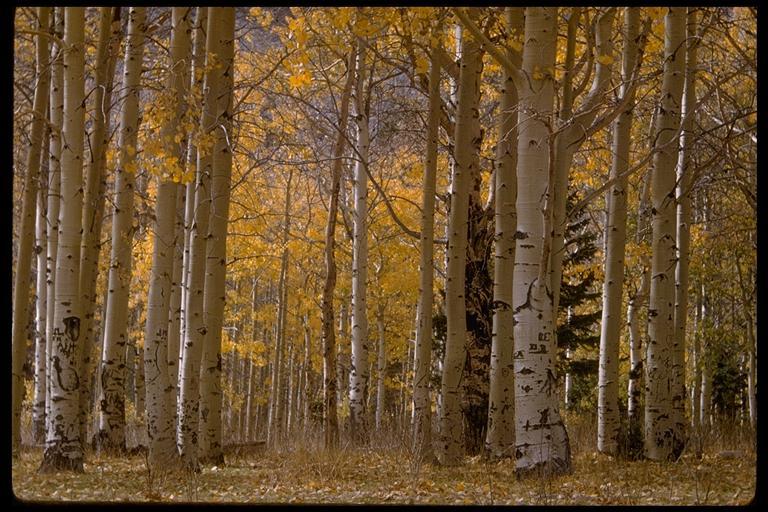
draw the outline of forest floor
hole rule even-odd
[[[18,499],[37,501],[307,503],[458,504],[501,505],[609,504],[636,505],[746,504],[754,497],[756,482],[756,463],[754,450],[727,452],[706,449],[701,460],[687,453],[676,463],[642,461],[630,462],[587,451],[574,453],[574,471],[571,475],[545,479],[534,478],[516,481],[511,460],[489,464],[480,457],[468,458],[463,466],[449,468],[426,464],[416,464],[404,449],[392,445],[368,449],[343,448],[332,453],[306,446],[280,452],[268,451],[229,457],[225,466],[204,468],[201,473],[194,475],[178,471],[150,476],[146,469],[144,456],[102,457],[87,453],[84,474],[58,473],[41,475],[36,472],[43,456],[40,448],[27,450],[12,465],[13,490]]]

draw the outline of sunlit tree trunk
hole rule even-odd
[[[349,383],[350,421],[350,432],[354,440],[363,441],[367,433],[366,417],[367,413],[366,399],[370,375],[368,359],[367,275],[368,261],[367,226],[367,178],[369,139],[368,113],[365,82],[367,70],[365,62],[366,54],[362,42],[358,47],[354,101],[357,132],[354,171],[354,220],[352,274],[352,320],[351,359]]]
[[[333,297],[336,281],[335,240],[335,231],[342,166],[350,97],[354,76],[354,60],[355,52],[351,52],[347,64],[347,76],[340,101],[339,120],[337,128],[337,138],[334,146],[328,219],[325,232],[325,279],[321,306],[322,316],[323,366],[324,422],[324,447],[329,448],[338,446],[339,434],[336,406],[337,402],[336,391],[336,346],[334,326]]]
[[[24,394],[24,380],[23,367],[26,356],[26,346],[29,329],[28,318],[30,298],[30,278],[32,266],[32,255],[35,231],[36,208],[40,168],[41,150],[46,122],[49,97],[50,70],[48,66],[50,37],[42,35],[50,32],[49,22],[50,8],[46,7],[37,9],[39,35],[36,39],[36,68],[37,84],[35,88],[29,150],[26,162],[21,220],[18,233],[19,241],[13,295],[12,346],[12,428],[13,450],[15,454],[21,445],[21,411]]]
[[[551,286],[548,280],[546,243],[551,235],[543,226],[551,216],[552,188],[554,184],[550,147],[552,143],[546,121],[553,108],[553,77],[550,71],[555,65],[557,8],[526,8],[522,71],[525,76],[518,88],[519,101],[517,167],[518,191],[516,203],[517,219],[513,296],[515,359],[515,413],[516,471],[522,476],[542,470],[546,474],[571,472],[571,461],[568,435],[559,413],[555,369],[554,319]]]
[[[612,163],[609,179],[618,179],[608,193],[608,216],[605,230],[607,242],[603,290],[598,382],[598,424],[597,445],[599,451],[611,454],[617,453],[621,421],[619,406],[619,351],[621,331],[621,314],[624,279],[624,259],[626,239],[627,199],[627,177],[622,177],[629,167],[633,111],[628,107],[614,120],[612,138]],[[639,9],[626,7],[624,25],[621,96],[630,95],[629,104],[634,104],[634,88],[630,88],[628,83],[636,63],[640,17]]]
[[[181,263],[178,253],[179,235],[177,211],[180,204],[176,197],[180,186],[172,180],[173,169],[168,168],[167,175],[158,178],[152,265],[147,303],[147,318],[144,335],[144,351],[143,355],[145,374],[148,446],[148,463],[151,470],[163,469],[175,459],[176,451],[174,423],[176,363],[178,355],[178,345],[171,347],[169,341],[169,315],[173,316],[175,312],[169,302],[178,292],[172,278],[179,276],[173,263]],[[171,60],[171,71],[168,76],[167,86],[174,98],[169,102],[173,112],[167,124],[162,127],[161,137],[168,155],[173,155],[177,166],[183,165],[184,149],[181,143],[174,143],[178,123],[186,107],[183,100],[185,87],[188,82],[186,62],[189,54],[190,39],[189,34],[191,8],[174,7],[172,11]],[[178,344],[178,329],[174,335]]]
[[[696,104],[696,77],[698,37],[697,8],[688,7],[687,19],[685,78],[681,116],[686,116],[682,131],[677,171],[677,185],[676,189],[677,205],[676,239],[677,251],[677,262],[675,273],[674,334],[672,349],[674,387],[672,393],[672,406],[673,420],[680,438],[684,439],[686,435],[686,416],[685,411],[686,389],[686,328],[688,311],[691,205],[690,195],[693,182],[693,160],[694,117],[685,115],[694,109]]]
[[[61,196],[54,301],[53,327],[49,360],[50,390],[50,420],[40,472],[50,472],[64,470],[83,471],[83,452],[79,436],[78,404],[79,400],[78,347],[80,343],[81,307],[78,287],[81,231],[84,124],[84,7],[66,7],[65,12],[64,46],[69,50],[64,53],[64,96],[60,192]]]
[[[216,42],[217,68],[213,72],[217,74],[218,86],[216,90],[215,144],[213,150],[211,190],[211,204],[206,258],[203,309],[204,313],[203,324],[204,333],[200,379],[200,460],[218,465],[223,464],[221,413],[222,401],[221,378],[221,351],[223,316],[226,299],[226,254],[232,166],[232,153],[235,142],[232,129],[232,110],[234,90],[234,33],[235,13],[233,7],[223,7],[210,11],[214,23],[209,23],[209,32],[215,32]]]
[[[515,235],[517,223],[515,205],[517,193],[517,91],[511,74],[506,70],[502,76],[500,96],[495,178],[495,241],[493,319],[487,433],[485,441],[485,448],[490,457],[496,459],[514,456],[515,439],[514,410],[514,340],[513,336],[514,320],[512,307],[513,297],[513,281],[515,253]],[[523,8],[508,6],[505,10],[507,37],[516,39],[523,34]],[[507,56],[515,66],[520,67],[520,53],[507,50]]]
[[[125,450],[125,350],[128,333],[128,304],[132,267],[133,221],[137,142],[137,134],[139,126],[139,102],[141,69],[143,57],[146,9],[141,7],[130,9],[127,42],[124,66],[123,88],[126,95],[122,109],[120,122],[118,166],[115,179],[114,210],[112,221],[112,242],[109,271],[107,304],[104,327],[105,335],[101,361],[101,377],[102,385],[99,403],[99,423],[98,450],[121,452]]]
[[[186,292],[184,338],[180,368],[180,389],[178,402],[177,445],[185,468],[199,470],[198,453],[198,432],[200,409],[200,378],[204,340],[207,329],[204,320],[204,290],[207,253],[207,238],[209,231],[209,218],[211,207],[211,180],[214,148],[197,146],[196,185],[194,197],[194,215],[189,237],[189,259]],[[208,137],[216,137],[217,123],[217,101],[220,91],[219,73],[209,71],[205,76],[204,90],[205,94],[200,130]],[[221,12],[216,8],[209,8],[206,33],[206,65],[221,52],[219,31]]]
[[[95,85],[93,91],[93,126],[89,143],[90,157],[87,163],[82,220],[83,230],[81,245],[80,276],[79,287],[82,298],[83,310],[83,324],[80,329],[83,334],[79,373],[82,377],[80,392],[80,401],[79,412],[81,441],[86,443],[87,421],[91,402],[90,393],[91,357],[97,334],[94,330],[94,315],[96,308],[96,289],[106,188],[106,151],[110,137],[109,121],[111,109],[115,65],[119,51],[122,29],[120,15],[120,7],[101,7],[100,12],[99,39],[97,48],[95,72]]]
[[[462,380],[467,348],[467,332],[465,294],[465,271],[467,256],[468,215],[469,201],[469,186],[478,170],[474,166],[477,162],[473,155],[477,141],[473,142],[475,119],[479,114],[475,107],[478,82],[481,68],[479,45],[468,32],[464,32],[461,39],[462,53],[458,91],[457,117],[455,127],[454,169],[451,189],[448,242],[448,262],[446,284],[446,299],[447,333],[441,383],[442,403],[439,420],[440,439],[438,451],[441,463],[445,465],[458,465],[463,457],[461,395]]]
[[[674,269],[676,261],[675,246],[675,167],[678,151],[674,138],[680,122],[680,112],[684,80],[685,50],[685,8],[670,8],[665,18],[665,55],[661,94],[661,109],[657,117],[655,145],[658,151],[653,158],[651,199],[652,203],[652,255],[646,371],[645,434],[645,456],[653,460],[676,460],[684,447],[681,434],[673,419],[673,387],[674,383],[673,360]]]
[[[419,268],[420,284],[414,360],[413,399],[413,416],[412,421],[414,452],[420,455],[424,461],[433,458],[431,423],[431,406],[429,378],[431,365],[434,263],[434,222],[437,166],[437,153],[439,138],[440,106],[440,65],[435,54],[441,48],[437,46],[430,57],[429,88],[429,109],[427,127],[423,182],[420,239],[420,261]],[[377,415],[382,414],[377,404]],[[439,25],[435,32],[440,35]]]

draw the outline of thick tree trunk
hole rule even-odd
[[[412,431],[413,435],[413,450],[424,460],[430,460],[434,458],[432,443],[431,421],[430,377],[432,349],[432,328],[434,264],[434,223],[437,165],[437,153],[439,138],[440,104],[440,64],[435,54],[441,49],[437,46],[430,57],[429,88],[429,108],[426,140],[427,144],[424,165],[420,239],[420,284],[414,362]],[[377,415],[382,413],[377,405]],[[440,34],[439,26],[435,31]]]
[[[112,223],[112,245],[110,259],[107,305],[104,327],[105,335],[101,361],[101,375],[102,385],[99,407],[98,451],[125,452],[125,394],[124,390],[125,372],[125,350],[128,333],[128,304],[132,267],[133,212],[136,164],[137,136],[139,125],[139,102],[141,69],[143,57],[146,9],[141,7],[130,9],[127,42],[124,66],[123,90],[127,91],[120,122],[118,166],[115,179],[114,208]]]
[[[40,471],[49,472],[64,470],[83,471],[83,452],[79,436],[80,432],[78,414],[80,377],[78,373],[78,362],[82,311],[78,289],[82,203],[82,185],[84,122],[84,7],[66,7],[64,45],[69,50],[64,53],[64,99],[61,162],[61,198],[55,285],[53,327],[49,357],[50,395],[49,427],[46,433],[46,444]]]
[[[50,70],[48,65],[50,38],[41,34],[49,34],[50,7],[38,8],[38,30],[40,34],[36,39],[36,69],[37,83],[34,95],[29,151],[27,156],[22,203],[21,223],[19,229],[19,241],[13,295],[12,348],[12,449],[15,454],[21,445],[21,410],[25,390],[23,368],[26,356],[27,336],[29,332],[28,318],[30,298],[29,294],[32,263],[32,254],[35,232],[36,208],[42,143],[46,122],[49,97]]]
[[[487,433],[484,446],[491,459],[513,457],[515,444],[514,405],[514,341],[513,334],[514,320],[512,307],[513,297],[513,281],[515,254],[515,237],[517,222],[515,205],[517,189],[517,92],[511,73],[505,71],[501,79],[500,98],[495,178],[495,244],[492,346],[491,351]],[[505,14],[509,38],[521,37],[523,30],[523,8],[506,7]],[[519,68],[521,63],[519,53],[508,50],[507,57]]]
[[[336,346],[334,326],[333,297],[336,281],[335,240],[335,232],[342,167],[350,96],[354,77],[354,60],[355,52],[351,52],[347,64],[347,76],[340,102],[338,133],[334,148],[330,192],[329,213],[325,234],[325,280],[321,306],[322,316],[324,415],[324,445],[326,449],[338,446],[339,434],[336,406],[337,402],[336,391]]]
[[[234,141],[232,127],[234,84],[234,29],[235,15],[233,7],[223,7],[210,11],[214,23],[209,23],[209,33],[213,31],[217,40],[215,44],[218,65],[215,71],[218,84],[216,91],[215,144],[213,150],[211,190],[211,204],[206,258],[203,306],[204,315],[203,324],[205,333],[203,339],[202,362],[200,370],[200,460],[218,465],[223,463],[221,419],[222,396],[221,385],[221,351],[223,316],[226,299],[226,269],[227,229],[229,213],[232,160]]]
[[[628,107],[613,121],[612,163],[609,179],[618,179],[608,194],[608,216],[605,229],[607,244],[603,290],[603,304],[601,328],[598,381],[598,425],[597,444],[599,452],[617,454],[621,422],[619,407],[619,351],[621,332],[621,311],[623,291],[627,209],[627,177],[622,177],[629,168],[631,138],[630,140],[633,112]],[[628,83],[636,64],[640,16],[639,9],[627,8],[625,12],[621,96],[630,95],[628,104],[634,104],[634,90]]]
[[[661,109],[657,117],[655,145],[660,150],[653,156],[652,183],[652,256],[646,372],[645,433],[645,456],[653,460],[676,460],[685,445],[681,433],[673,418],[673,390],[674,382],[673,361],[674,268],[676,263],[674,206],[675,190],[675,165],[677,158],[677,145],[668,144],[676,134],[680,121],[680,111],[684,80],[685,50],[685,8],[670,8],[665,18],[665,57],[661,96]]]
[[[516,471],[523,476],[541,471],[546,474],[568,473],[572,470],[568,435],[559,413],[555,372],[555,354],[553,298],[546,268],[549,258],[546,249],[551,234],[543,227],[551,215],[552,189],[554,182],[550,134],[545,121],[536,116],[549,116],[553,107],[553,75],[551,71],[555,65],[557,8],[526,8],[522,70],[526,77],[519,88],[518,159],[517,171],[518,191],[516,203],[517,221],[513,296],[515,359]],[[542,208],[544,199],[547,206]]]
[[[463,423],[461,404],[462,379],[467,353],[467,325],[465,295],[465,273],[466,269],[469,201],[469,187],[478,171],[476,167],[477,160],[474,156],[475,144],[473,140],[475,124],[475,119],[479,114],[476,108],[478,80],[482,69],[479,43],[474,40],[469,33],[464,33],[461,40],[462,52],[458,90],[457,120],[455,126],[454,166],[451,192],[448,241],[448,260],[446,290],[447,333],[441,383],[442,404],[439,421],[440,439],[439,446],[440,462],[445,465],[456,465],[460,463],[463,455],[462,429]]]
[[[353,439],[359,442],[364,441],[367,436],[367,427],[366,423],[367,409],[366,399],[370,375],[368,359],[367,277],[368,261],[367,226],[367,178],[369,139],[368,114],[365,80],[367,71],[365,61],[366,55],[363,43],[359,43],[356,61],[356,79],[354,101],[357,132],[354,171],[354,218],[352,276],[352,319],[351,360],[349,381],[350,433]]]
[[[81,442],[86,443],[87,423],[91,401],[90,394],[91,358],[97,334],[94,328],[94,315],[96,308],[96,289],[106,188],[106,151],[110,137],[109,121],[110,117],[115,66],[119,50],[122,33],[120,14],[120,7],[102,7],[100,11],[99,38],[96,59],[93,113],[93,127],[89,144],[90,152],[90,159],[87,163],[82,220],[83,230],[81,245],[80,278],[79,287],[82,296],[83,312],[83,324],[80,329],[83,334],[83,342],[79,374],[82,376],[79,411]]]
[[[173,298],[180,295],[172,279],[180,276],[180,271],[178,211],[180,204],[176,197],[180,187],[171,180],[172,168],[167,175],[159,179],[155,216],[153,256],[148,297],[143,356],[145,372],[148,446],[148,466],[154,470],[166,468],[176,457],[175,431],[174,425],[176,362],[178,358],[178,322],[174,332],[169,333],[169,316],[174,317]],[[173,114],[167,125],[162,128],[162,135],[168,155],[175,155],[177,166],[183,166],[184,148],[180,143],[173,143],[177,125],[186,107],[183,100],[185,87],[188,82],[186,62],[189,54],[190,40],[189,34],[191,8],[174,7],[172,11],[171,70],[167,80],[168,91],[173,95]],[[175,336],[177,345],[172,347],[169,340]]]

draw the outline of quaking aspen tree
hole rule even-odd
[[[64,14],[64,38],[63,81],[64,97],[62,143],[61,150],[60,207],[53,322],[49,359],[50,399],[49,420],[43,458],[40,468],[41,473],[67,470],[83,472],[83,456],[78,415],[80,377],[78,373],[78,362],[82,313],[78,288],[79,274],[82,202],[82,183],[84,128],[84,7],[66,7]]]
[[[46,281],[48,277],[45,247],[47,243],[46,214],[47,201],[48,161],[41,156],[40,183],[36,198],[37,210],[35,221],[35,240],[34,251],[36,255],[36,300],[34,342],[34,387],[32,405],[32,417],[33,439],[36,444],[43,444],[45,437],[46,370],[46,344],[47,286]],[[43,154],[47,156],[51,128],[47,128],[42,145]],[[48,90],[43,93],[48,95]]]
[[[101,394],[99,400],[99,430],[97,444],[99,451],[120,452],[125,451],[125,352],[128,335],[128,299],[132,268],[132,252],[135,175],[137,171],[136,157],[139,122],[139,102],[141,70],[143,58],[146,8],[136,7],[130,9],[124,67],[123,88],[126,94],[120,120],[118,165],[115,179],[114,206],[107,302],[104,326],[104,343],[101,360]]]
[[[645,456],[652,460],[675,460],[681,454],[684,444],[680,431],[673,418],[673,396],[674,388],[673,362],[674,269],[676,264],[675,243],[675,166],[678,158],[677,145],[668,144],[677,134],[680,121],[682,93],[685,80],[685,9],[678,7],[669,8],[665,17],[664,64],[659,112],[656,122],[655,152],[653,158],[651,195],[652,207],[652,241],[653,253],[651,267],[648,331],[648,342],[646,355],[645,440]]]
[[[169,302],[172,292],[176,246],[179,242],[176,224],[179,185],[173,180],[173,165],[166,169],[166,174],[158,177],[154,230],[155,234],[147,306],[147,319],[144,334],[144,351],[142,355],[145,369],[148,448],[148,463],[153,470],[166,468],[176,457],[175,429],[173,412],[175,408],[175,372],[169,372],[170,360],[177,358],[178,348],[175,356],[169,348],[169,315],[173,314]],[[180,167],[185,156],[182,144],[174,142],[178,123],[186,107],[183,100],[188,77],[187,73],[190,44],[190,22],[192,8],[174,7],[172,11],[171,58],[170,71],[167,78],[168,91],[172,91],[174,101],[171,101],[172,114],[161,132],[162,145],[170,162]]]

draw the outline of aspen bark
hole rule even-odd
[[[442,404],[439,421],[440,439],[439,446],[440,462],[445,465],[458,465],[463,457],[461,396],[461,383],[467,348],[467,332],[465,294],[465,273],[467,257],[467,244],[469,197],[469,185],[478,171],[475,167],[477,161],[473,156],[475,119],[479,114],[477,110],[472,108],[476,100],[477,84],[481,70],[479,45],[468,32],[464,32],[461,39],[462,53],[458,90],[457,117],[455,127],[454,168],[451,188],[448,242],[448,262],[446,284],[447,333],[441,383]]]
[[[50,395],[49,427],[46,433],[45,449],[40,472],[53,472],[63,470],[83,472],[83,452],[81,444],[78,411],[80,377],[78,373],[78,361],[82,312],[78,289],[82,200],[82,182],[84,127],[84,7],[66,7],[65,11],[64,46],[68,49],[64,54],[64,73],[63,80],[64,96],[60,192],[61,196],[54,301],[53,328],[49,355]]]
[[[93,102],[93,127],[89,144],[90,158],[87,163],[82,220],[83,230],[81,245],[80,276],[79,288],[82,296],[83,312],[83,324],[81,328],[83,335],[79,372],[82,377],[79,410],[81,441],[86,442],[87,420],[90,407],[90,393],[91,357],[96,335],[94,328],[94,315],[96,308],[96,289],[106,188],[106,151],[110,136],[109,121],[111,109],[114,71],[121,40],[122,30],[120,15],[120,7],[101,7],[100,12],[99,38],[96,57],[94,97]]]
[[[386,345],[384,319],[384,303],[380,302],[377,309],[377,328],[378,332],[377,363],[376,411],[375,420],[376,431],[381,432],[383,427],[383,420],[385,412],[386,390],[385,384],[387,364],[386,357]]]
[[[680,150],[678,162],[676,195],[677,199],[676,245],[677,251],[677,264],[675,270],[674,335],[672,349],[672,367],[674,382],[672,401],[673,419],[679,436],[684,439],[686,435],[686,416],[685,412],[686,392],[686,339],[688,308],[690,244],[691,204],[690,196],[694,171],[692,159],[694,132],[694,117],[685,115],[694,109],[696,104],[696,77],[698,36],[697,9],[689,6],[687,16],[685,79],[681,117],[685,117],[680,140]]]
[[[215,100],[215,144],[213,150],[211,172],[211,205],[209,216],[206,250],[204,291],[203,300],[203,326],[204,332],[200,373],[200,440],[198,457],[202,461],[218,464],[223,463],[221,419],[222,396],[221,385],[221,350],[223,315],[226,298],[226,257],[233,147],[232,115],[234,75],[234,7],[223,7],[210,10],[209,30],[216,38],[216,68],[213,72],[217,83]]]
[[[368,356],[367,280],[368,258],[367,225],[367,183],[369,139],[368,114],[368,102],[365,96],[366,54],[363,43],[359,43],[356,61],[356,78],[354,98],[355,116],[357,131],[353,184],[354,188],[354,200],[352,278],[352,313],[351,360],[349,380],[350,432],[353,438],[362,442],[367,434],[366,415],[368,410],[366,400],[370,375]]]
[[[139,123],[139,104],[140,80],[143,57],[146,10],[140,6],[130,10],[124,68],[123,87],[127,94],[122,109],[120,122],[118,166],[115,179],[114,210],[112,225],[112,243],[108,283],[108,293],[104,327],[105,335],[101,361],[101,394],[99,402],[99,421],[98,450],[110,452],[121,452],[125,450],[125,350],[128,334],[128,302],[132,268],[133,219],[137,142]]]
[[[429,381],[432,351],[432,318],[434,294],[434,247],[433,243],[437,165],[437,154],[439,138],[440,106],[441,102],[440,89],[440,64],[435,54],[440,50],[439,46],[434,48],[430,57],[428,114],[423,182],[420,239],[420,262],[419,266],[420,286],[414,360],[413,399],[413,414],[412,423],[414,452],[420,455],[423,461],[433,459],[431,424],[431,402]],[[381,414],[378,405],[376,414]],[[439,25],[435,33],[440,34]]]
[[[680,455],[684,442],[672,416],[674,375],[672,369],[673,361],[674,267],[676,263],[674,206],[675,192],[675,166],[677,158],[677,144],[665,146],[675,135],[680,122],[680,112],[684,80],[685,50],[685,8],[669,8],[665,21],[665,57],[661,93],[661,109],[657,117],[655,146],[660,150],[654,154],[652,173],[652,255],[646,369],[645,438],[645,456],[653,460],[675,460]]]
[[[552,166],[549,135],[546,120],[553,110],[553,69],[555,63],[557,8],[526,8],[522,72],[527,76],[519,88],[518,159],[517,169],[518,191],[516,203],[517,216],[513,301],[515,354],[515,414],[516,470],[521,477],[540,470],[548,475],[571,472],[571,461],[568,435],[559,413],[555,372],[554,314],[551,285],[548,281],[546,245],[551,234],[543,227],[551,213],[552,189],[555,185]]]
[[[695,437],[700,437],[701,377],[702,379],[701,368],[702,359],[701,355],[702,319],[701,313],[702,307],[702,287],[697,284],[695,288],[696,292],[696,297],[693,332],[693,351],[692,355],[693,359],[692,367],[693,371],[693,380],[691,394],[691,425]]]
[[[41,166],[39,178],[40,185],[36,197],[37,212],[35,222],[35,240],[34,251],[36,255],[36,302],[34,340],[34,392],[32,404],[32,417],[33,439],[35,444],[44,444],[45,436],[46,373],[46,353],[47,295],[47,286],[46,281],[48,277],[45,247],[47,243],[46,218],[47,197],[48,165],[47,159],[43,159],[43,155],[47,156],[50,136],[50,127],[45,130],[45,135],[42,145]],[[43,93],[48,96],[48,90]]]
[[[252,351],[248,355],[249,361],[249,368],[246,401],[245,405],[246,413],[244,429],[244,439],[247,443],[253,439],[254,422],[255,385],[255,372],[254,355]],[[258,297],[258,279],[255,274],[252,279],[253,284],[252,288],[251,323],[251,341],[255,344],[257,333],[259,330],[257,321]]]
[[[514,353],[513,281],[515,254],[515,237],[517,222],[515,206],[517,186],[517,92],[512,75],[507,71],[503,71],[500,98],[495,177],[495,244],[492,348],[491,346],[488,421],[485,448],[492,459],[513,457],[515,444],[514,405]],[[505,7],[507,38],[517,38],[523,34],[523,8]],[[506,55],[518,69],[521,63],[519,53],[508,50]]]
[[[328,219],[325,232],[325,280],[321,304],[322,318],[324,416],[324,444],[326,448],[337,447],[339,434],[336,406],[337,402],[336,391],[336,346],[334,326],[333,297],[336,282],[335,237],[336,218],[338,211],[338,198],[341,179],[342,163],[349,108],[349,102],[354,76],[354,58],[355,52],[351,52],[347,64],[347,76],[340,101],[339,121],[337,129],[338,135],[334,146]]]
[[[21,223],[19,229],[19,241],[13,293],[12,350],[12,449],[15,454],[21,445],[21,412],[24,393],[24,381],[23,366],[25,361],[28,330],[29,295],[33,245],[35,234],[36,207],[40,169],[41,150],[46,122],[49,96],[50,73],[49,64],[49,37],[42,35],[49,33],[50,7],[37,9],[39,34],[36,40],[36,70],[37,84],[35,88],[29,150],[26,161],[26,171],[24,181],[24,195],[22,199]]]
[[[631,141],[630,137],[633,115],[631,109],[625,108],[614,121],[612,137],[612,163],[609,179],[618,179],[608,193],[608,215],[605,229],[607,244],[603,290],[603,304],[601,328],[598,379],[598,424],[597,445],[599,451],[611,454],[617,453],[621,423],[618,392],[619,368],[619,351],[621,332],[621,313],[624,279],[624,259],[626,239],[627,199],[626,195],[627,179],[624,175],[629,167]],[[629,82],[636,63],[640,18],[639,9],[625,8],[624,22],[621,96],[630,95],[628,104],[634,104],[634,88],[630,88]]]
[[[179,232],[177,223],[179,203],[177,199],[179,185],[173,181],[169,170],[168,175],[158,177],[154,230],[155,234],[147,306],[147,318],[144,335],[144,359],[147,418],[148,460],[149,467],[154,470],[165,468],[176,458],[176,452],[174,423],[176,363],[178,356],[178,345],[170,347],[169,316],[175,315],[168,298],[179,295],[172,279],[181,275],[175,272],[174,263],[181,263],[178,257]],[[178,123],[186,107],[182,99],[188,78],[186,61],[189,53],[191,8],[176,7],[172,8],[171,69],[167,79],[167,86],[176,100],[171,102],[175,109],[171,118],[161,131],[162,142],[168,155],[173,155],[177,165],[182,166],[184,155],[182,144],[174,142]],[[174,336],[178,344],[178,329]]]
[[[198,432],[200,409],[200,375],[203,347],[207,328],[204,322],[204,292],[207,243],[211,205],[211,180],[213,157],[211,148],[198,147],[196,151],[197,162],[196,171],[196,185],[194,197],[194,217],[190,228],[188,266],[184,323],[184,338],[180,368],[180,389],[178,403],[177,444],[184,466],[192,470],[199,470],[198,453]],[[201,119],[201,131],[208,136],[215,136],[217,117],[217,101],[220,91],[219,74],[210,70],[205,76],[204,90],[206,91]],[[206,44],[206,67],[211,61],[212,55],[221,55],[219,31],[221,12],[216,8],[209,8],[207,19]]]

